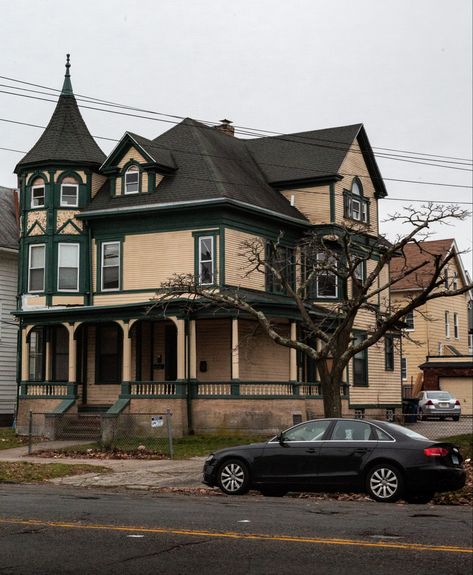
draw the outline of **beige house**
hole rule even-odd
[[[378,201],[387,194],[362,124],[282,136],[249,140],[236,137],[228,120],[213,128],[188,118],[153,140],[127,132],[108,157],[101,152],[82,119],[72,91],[68,63],[63,89],[50,123],[37,143],[16,167],[21,191],[21,271],[19,289],[21,300],[21,372],[18,427],[25,429],[28,411],[82,415],[94,410],[112,415],[172,411],[174,426],[179,432],[238,429],[272,431],[323,412],[317,366],[267,338],[247,316],[226,310],[191,307],[183,300],[150,309],[158,290],[174,273],[193,274],[201,284],[235,291],[265,311],[284,334],[297,334],[301,312],[271,276],[249,271],[241,250],[242,242],[255,239],[267,245],[284,233],[283,248],[290,263],[300,238],[309,231],[329,235],[346,223],[357,223],[365,240],[375,246],[360,273],[367,274],[376,260],[378,240]],[[345,412],[390,414],[401,406],[400,353],[389,339],[358,355],[339,384]],[[333,280],[316,282],[313,296],[322,315],[327,307],[350,296],[352,287]],[[375,315],[364,311],[357,322],[355,335],[360,337],[376,323]],[[376,306],[385,306],[388,299],[377,295]]]
[[[444,389],[450,392],[462,402],[463,413],[473,413],[472,404],[473,378],[473,358],[469,344],[469,325],[468,318],[469,292],[453,297],[432,299],[406,316],[405,321],[407,325],[402,342],[402,375],[403,383],[407,391],[416,394],[422,389]],[[449,262],[444,279],[444,285],[450,289],[458,289],[469,283],[454,239],[443,239],[407,244],[405,251],[405,259],[400,257],[391,262],[391,274],[398,274],[404,266],[414,267],[436,256],[445,256],[453,252],[454,256]],[[406,302],[427,284],[432,273],[431,264],[427,264],[415,274],[409,275],[392,286],[391,291],[391,300],[394,305]]]

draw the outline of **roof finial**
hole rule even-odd
[[[69,70],[71,66],[70,61],[70,54],[66,54],[66,65],[65,63],[66,70],[65,77],[62,89],[61,95],[73,95],[72,85],[70,79],[70,74]]]

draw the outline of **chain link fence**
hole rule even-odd
[[[103,450],[117,450],[132,454],[136,453],[161,455],[173,459],[173,436],[172,413],[168,410],[166,413],[118,414],[71,413],[59,414],[29,412],[28,430],[29,442],[28,454],[32,454],[33,438],[43,437],[50,440],[78,441],[82,444],[89,443]]]

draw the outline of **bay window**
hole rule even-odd
[[[34,245],[30,245],[29,250],[29,272],[28,291],[32,293],[44,292],[45,270],[45,256],[46,248],[44,244],[36,244]]]

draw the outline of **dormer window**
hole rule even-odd
[[[79,192],[79,188],[77,184],[65,183],[61,185],[60,206],[63,207],[78,207]]]
[[[125,179],[124,194],[134,194],[139,193],[139,170],[137,166],[132,166],[125,172]]]
[[[364,223],[368,223],[369,217],[369,202],[363,195],[363,190],[360,181],[355,178],[352,183],[351,190],[344,190],[344,217],[352,219]]]
[[[37,208],[45,206],[45,185],[34,185],[31,190],[31,208]]]

